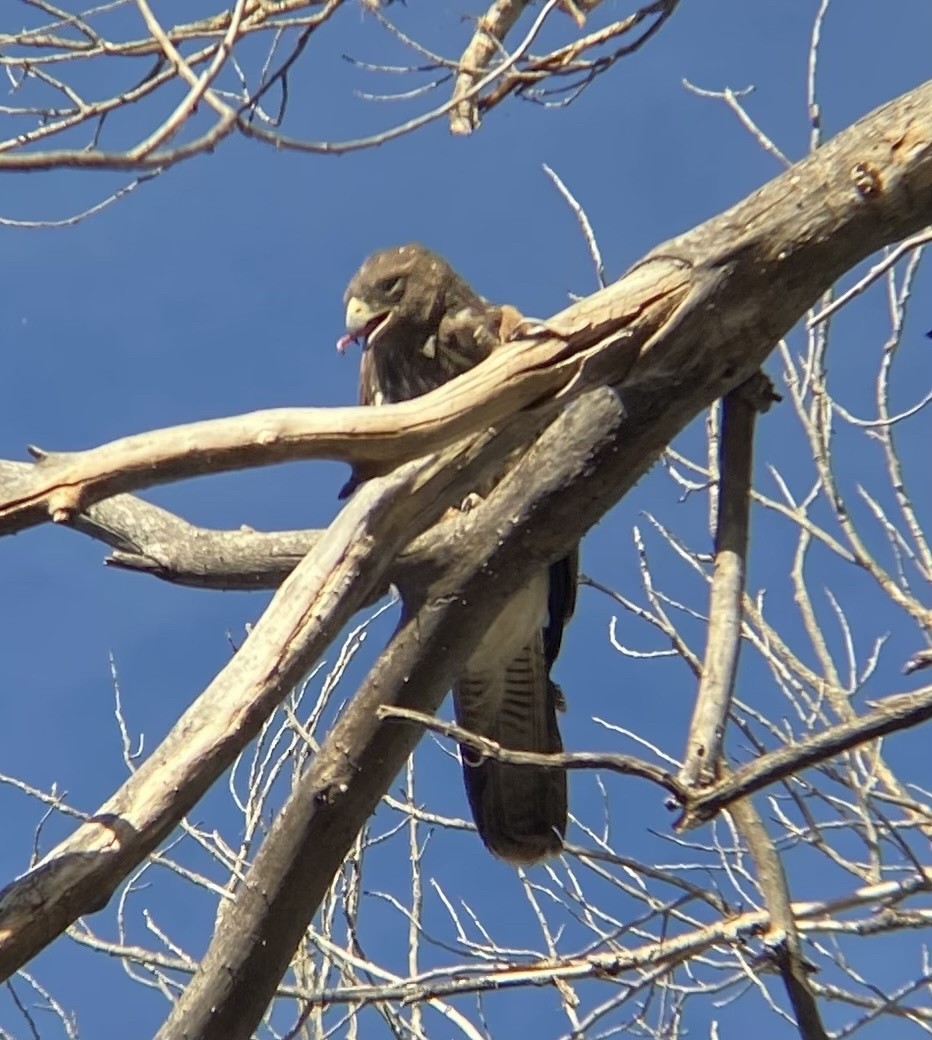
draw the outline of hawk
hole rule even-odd
[[[367,405],[399,402],[425,394],[481,362],[502,342],[502,324],[509,309],[495,306],[477,294],[442,257],[415,243],[373,253],[352,278],[345,293],[347,334],[337,343],[341,352],[352,342],[361,341],[360,402]],[[552,753],[563,750],[555,712],[564,705],[561,692],[549,675],[560,648],[564,625],[575,608],[577,553],[531,575],[495,617],[453,688],[455,713],[460,726],[510,749]],[[460,750],[467,795],[481,839],[494,855],[515,863],[529,864],[560,851],[567,821],[567,780],[565,770],[508,764],[484,758],[463,746]]]

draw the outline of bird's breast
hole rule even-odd
[[[390,349],[388,344],[380,343],[373,348],[378,387],[386,402],[399,402],[413,399],[439,387],[449,378],[435,358],[430,357],[419,351],[416,343],[411,342],[398,349]]]

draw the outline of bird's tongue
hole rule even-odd
[[[362,327],[356,329],[345,334],[338,339],[336,346],[339,353],[343,354],[350,345],[354,343],[362,343],[363,349],[367,347],[367,341],[370,334],[383,322],[386,317],[386,313],[382,313],[374,316]]]

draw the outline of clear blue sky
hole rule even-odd
[[[236,140],[167,173],[114,207],[70,230],[0,229],[2,380],[0,384],[0,456],[23,459],[27,442],[56,450],[76,450],[149,428],[278,406],[350,404],[356,393],[356,361],[337,355],[344,284],[368,251],[416,239],[443,253],[485,295],[542,316],[595,287],[592,266],[572,214],[540,168],[552,166],[587,208],[613,278],[652,246],[718,212],[779,172],[720,102],[700,99],[683,88],[682,79],[708,89],[756,87],[747,109],[790,158],[801,158],[807,147],[805,68],[815,3],[718,2],[684,4],[656,39],[603,77],[570,108],[547,111],[517,100],[493,112],[474,138],[452,139],[443,121],[379,149],[333,158],[288,154]],[[105,547],[48,526],[0,543],[0,682],[5,706],[0,741],[0,771],[46,789],[56,782],[72,804],[90,812],[124,780],[109,664],[113,654],[128,722],[150,750],[230,655],[227,632],[239,638],[269,600],[267,594],[215,594],[180,588],[102,567]],[[680,756],[694,687],[682,665],[624,659],[608,643],[611,601],[585,588],[557,672],[572,707],[561,723],[568,748],[638,751],[632,743],[592,725],[593,714],[626,726]],[[843,0],[828,12],[819,81],[826,136],[928,77],[932,8],[925,0],[903,0],[886,12],[868,0]],[[345,470],[333,464],[302,464],[155,489],[146,496],[200,524],[271,529],[322,526],[334,515]],[[401,60],[401,53],[354,8],[308,48],[288,133],[331,140],[373,131],[416,109],[365,103],[351,92],[397,86],[353,69],[338,57],[344,50],[372,61]],[[166,1012],[160,995],[128,984],[116,966],[61,941],[32,966],[45,984],[78,1014],[83,1037],[101,1040],[150,1034]],[[585,541],[582,568],[601,581],[639,599],[637,561],[630,531],[646,511],[660,514],[701,547],[705,510],[698,498],[676,507],[677,491],[658,471],[645,480]],[[542,950],[540,936],[510,868],[491,860],[473,834],[438,837],[427,872],[485,907],[503,943]],[[4,177],[0,217],[37,220],[67,217],[107,193],[117,177],[71,173]],[[609,780],[617,851],[672,861],[688,855],[651,836],[672,823],[658,793],[633,781]],[[851,370],[836,386],[863,415],[870,412],[870,374],[884,334],[883,296],[878,293],[836,331],[850,339],[835,357]],[[785,587],[791,531],[762,519],[750,579],[782,605],[790,633],[799,631]],[[26,867],[39,810],[10,788],[0,785],[0,880]],[[535,1036],[560,1036],[568,1029],[551,992],[490,997],[485,1004],[494,1032],[531,1021]],[[899,624],[869,695],[909,688],[896,669],[917,646],[917,633],[884,616],[859,618],[866,641]],[[430,809],[467,816],[458,766],[433,752],[419,794]],[[190,920],[171,920],[171,900],[160,903],[160,922],[194,954],[205,947],[213,908],[202,898],[175,894]],[[453,56],[468,34],[461,14],[481,6],[443,2],[431,14],[430,45]],[[701,610],[705,592],[648,533],[658,579]],[[764,420],[758,470],[774,457],[794,472],[786,440],[792,417],[777,415]],[[402,921],[386,911],[369,939],[400,972]],[[913,320],[914,378],[928,380],[929,306]],[[591,779],[574,780],[573,808],[595,825],[599,812]],[[412,0],[389,11],[416,35],[428,5]],[[622,618],[624,637],[635,646],[661,648],[657,636]],[[913,959],[897,970],[897,945],[886,943],[883,961],[896,979],[912,976]],[[154,4],[166,24],[181,20],[188,4]],[[0,1004],[0,1025],[26,1033],[6,1000]],[[223,816],[220,800],[194,816],[213,828]],[[859,480],[859,458],[841,465],[848,490]],[[66,823],[52,822],[43,849],[69,831]],[[142,943],[141,901],[134,908],[130,934]],[[716,1013],[739,1028],[744,1004]],[[551,39],[570,32],[572,23],[558,15]],[[370,642],[370,653],[391,626],[386,619]],[[349,673],[345,694],[363,673],[361,663]],[[91,924],[112,933],[107,911]],[[453,1035],[434,1017],[430,1035]],[[612,0],[605,9],[620,18],[624,5]],[[874,956],[865,956],[863,970],[880,970]],[[924,747],[907,735],[903,749]],[[391,891],[391,872],[378,885]]]

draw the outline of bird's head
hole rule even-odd
[[[445,298],[446,287],[458,278],[444,259],[421,245],[413,243],[376,252],[368,257],[350,281],[344,296],[346,307],[346,333],[336,344],[341,353],[353,342],[361,342],[364,350],[375,347],[380,337],[391,332],[412,342],[418,342],[420,330],[435,326],[447,305]]]

